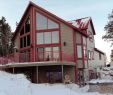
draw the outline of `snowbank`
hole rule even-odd
[[[99,83],[113,83],[113,80],[107,79],[92,79],[92,80],[88,82],[90,83],[96,84]]]
[[[23,74],[15,74],[15,75],[0,71],[0,95],[102,95],[96,92],[87,92],[88,90],[88,86],[81,88],[78,87],[80,86],[73,84],[66,85],[62,84],[33,84],[29,82]]]

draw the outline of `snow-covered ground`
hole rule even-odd
[[[100,94],[97,92],[87,92],[88,90],[88,86],[81,88],[78,87],[80,86],[73,84],[67,84],[69,85],[61,84],[34,84],[27,80],[25,76],[22,74],[14,74],[16,75],[11,74],[1,71],[0,72],[0,95],[109,95],[107,94]]]

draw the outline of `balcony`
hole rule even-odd
[[[60,62],[62,61],[69,62],[74,62],[74,54],[69,54],[62,52],[60,53],[62,53],[60,56],[59,52],[41,52],[37,54],[35,60],[35,62],[40,62],[51,61],[55,61],[58,62],[56,61]],[[33,55],[30,53],[14,53],[12,54],[11,54],[6,57],[0,57],[0,64],[17,63],[30,62],[33,62],[31,56]]]

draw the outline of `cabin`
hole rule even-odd
[[[12,40],[14,43],[15,53],[10,55],[9,54],[9,58],[13,60],[12,64],[9,64],[5,65],[6,71],[8,71],[14,73],[24,73],[30,78],[32,82],[37,83],[59,83],[64,81],[66,75],[67,76],[68,75],[70,79],[73,83],[77,82],[77,67],[76,69],[77,50],[76,41],[81,43],[82,45],[82,40],[80,40],[84,37],[87,37],[87,35],[77,28],[66,21],[62,19],[42,8],[31,2],[30,2],[21,19],[19,23],[13,36]],[[79,35],[81,36],[81,38],[76,36]]]
[[[82,84],[89,80],[89,65],[94,59],[94,51],[95,45],[94,38],[95,32],[92,20],[90,17],[86,18],[79,19],[71,21],[66,21],[62,19],[48,11],[35,4],[32,2],[30,2],[25,11],[13,35],[12,42],[13,40],[14,45],[14,49],[15,49],[13,54],[8,55],[8,58],[7,63],[9,64],[2,65],[2,69],[12,73],[23,73],[34,83],[60,83],[64,82],[67,77],[70,82]]]

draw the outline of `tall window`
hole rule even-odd
[[[58,23],[57,23],[49,18],[39,13],[36,13],[36,31],[37,29],[36,37],[36,41],[38,45],[43,44],[50,44],[59,43],[59,27]]]
[[[47,18],[42,15],[38,13],[36,15],[36,23],[37,21],[36,27],[38,30],[47,29]]]
[[[82,49],[81,45],[77,45],[77,54],[78,58],[82,58]]]
[[[20,31],[20,48],[24,48],[25,47],[30,46],[30,17],[28,17],[25,22],[24,25],[23,25],[21,30]]]
[[[91,52],[92,51],[88,50],[88,58],[90,61],[91,57]]]
[[[99,53],[99,60],[103,59],[102,58],[101,53]]]
[[[53,31],[51,32],[39,32],[38,34],[38,31],[36,37],[37,39],[37,44],[50,44],[59,43],[59,32],[57,31]]]

